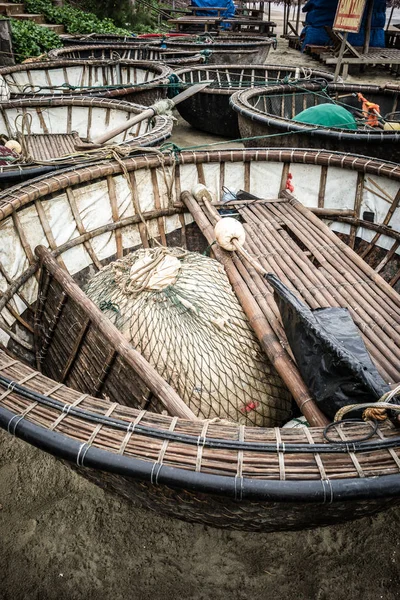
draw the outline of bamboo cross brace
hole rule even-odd
[[[35,250],[37,256],[48,271],[61,286],[64,292],[73,300],[78,303],[90,318],[92,323],[113,346],[122,359],[137,373],[145,384],[162,403],[171,415],[193,420],[197,420],[196,416],[173,389],[144,358],[140,353],[135,350],[117,329],[113,326],[109,320],[87,297],[84,293],[74,282],[69,274],[59,266],[46,248],[38,245]]]
[[[400,200],[400,189],[399,189],[389,208],[387,213],[383,221],[382,225],[388,225],[393,215],[399,204]],[[368,245],[366,249],[361,253],[361,257],[364,258],[367,256],[377,242],[381,235],[378,231]]]

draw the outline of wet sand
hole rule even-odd
[[[177,521],[134,506],[120,498],[105,494],[101,489],[89,483],[52,458],[0,431],[0,596],[1,600],[270,600],[394,600],[400,597],[399,540],[400,510],[393,509],[383,514],[348,524],[306,532],[262,534],[227,531]]]
[[[357,522],[307,532],[259,534],[226,531],[186,523],[164,517],[135,506],[116,496],[107,495],[99,488],[89,483],[52,458],[0,431],[0,600],[176,600],[279,600],[392,600],[400,598],[400,581],[398,527],[400,523],[400,509],[394,509],[372,518],[365,518]],[[180,119],[172,140],[181,147],[225,141],[196,132]],[[304,65],[319,64],[287,48],[286,42],[280,40],[278,51],[269,57],[271,63]],[[387,72],[367,73],[361,80],[383,82],[391,78]]]

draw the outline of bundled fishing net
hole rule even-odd
[[[290,414],[291,396],[264,354],[232,289],[222,266],[213,259],[177,248],[171,249],[161,247],[156,249],[141,249],[103,268],[86,286],[86,293],[133,345],[176,391],[195,414],[203,418],[222,418],[246,424],[268,426],[281,424]]]

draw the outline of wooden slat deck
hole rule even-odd
[[[395,342],[400,330],[400,296],[366,263],[309,210],[293,197],[284,202],[249,202],[237,208],[243,220],[247,234],[247,250],[262,263],[263,267],[276,275],[312,309],[334,306],[347,307],[353,318],[375,363],[386,381],[391,382],[400,381],[400,350]],[[274,304],[269,285],[265,282],[264,297]],[[278,308],[274,306],[274,313],[279,314]]]
[[[364,54],[360,53],[358,57],[350,56],[344,56],[342,60],[342,76],[345,80],[346,76],[347,78],[349,65],[358,65],[362,66],[373,65],[377,65],[396,66],[400,65],[400,49],[394,48],[371,48],[368,53]],[[327,65],[336,65],[339,58],[332,53],[324,53],[320,55],[321,60]],[[398,66],[394,71],[398,72]]]
[[[35,160],[48,160],[62,156],[76,153],[75,145],[82,140],[76,134],[72,133],[70,134],[32,134],[28,136],[24,136],[24,141],[27,146],[28,154]]]

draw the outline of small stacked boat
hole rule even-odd
[[[194,127],[206,132],[237,139],[240,135],[237,114],[230,105],[229,99],[235,92],[261,86],[269,87],[283,81],[309,81],[321,80],[325,82],[333,80],[333,75],[322,71],[304,68],[262,64],[223,64],[219,65],[207,65],[181,68],[175,71],[179,78],[186,86],[206,80],[213,82],[206,88],[179,105],[178,109],[182,117]]]
[[[0,186],[3,187],[17,180],[22,180],[72,164],[101,160],[101,153],[87,153],[79,151],[80,147],[89,142],[101,132],[107,133],[133,117],[142,113],[145,107],[131,103],[103,98],[91,98],[86,96],[74,97],[59,96],[51,98],[36,96],[30,99],[23,99],[0,103],[0,137],[3,141],[16,140],[20,146],[19,155],[10,154],[8,161],[0,165]],[[156,115],[152,119],[143,121],[112,137],[108,142],[122,154],[135,152],[140,148],[159,145],[171,135],[173,122],[171,117],[166,115]]]
[[[259,87],[238,91],[230,97],[231,106],[238,116],[240,134],[244,139],[245,147],[262,147],[279,146],[305,148],[314,147],[337,151],[343,150],[384,159],[396,161],[400,160],[400,132],[393,125],[385,126],[386,121],[394,123],[391,115],[399,110],[400,87],[393,85],[380,86],[374,85],[340,84],[329,84],[300,82],[275,86],[267,89]],[[354,116],[356,127],[351,130],[340,125],[332,126],[297,121],[296,116],[306,109],[323,105],[334,105],[343,108]]]

